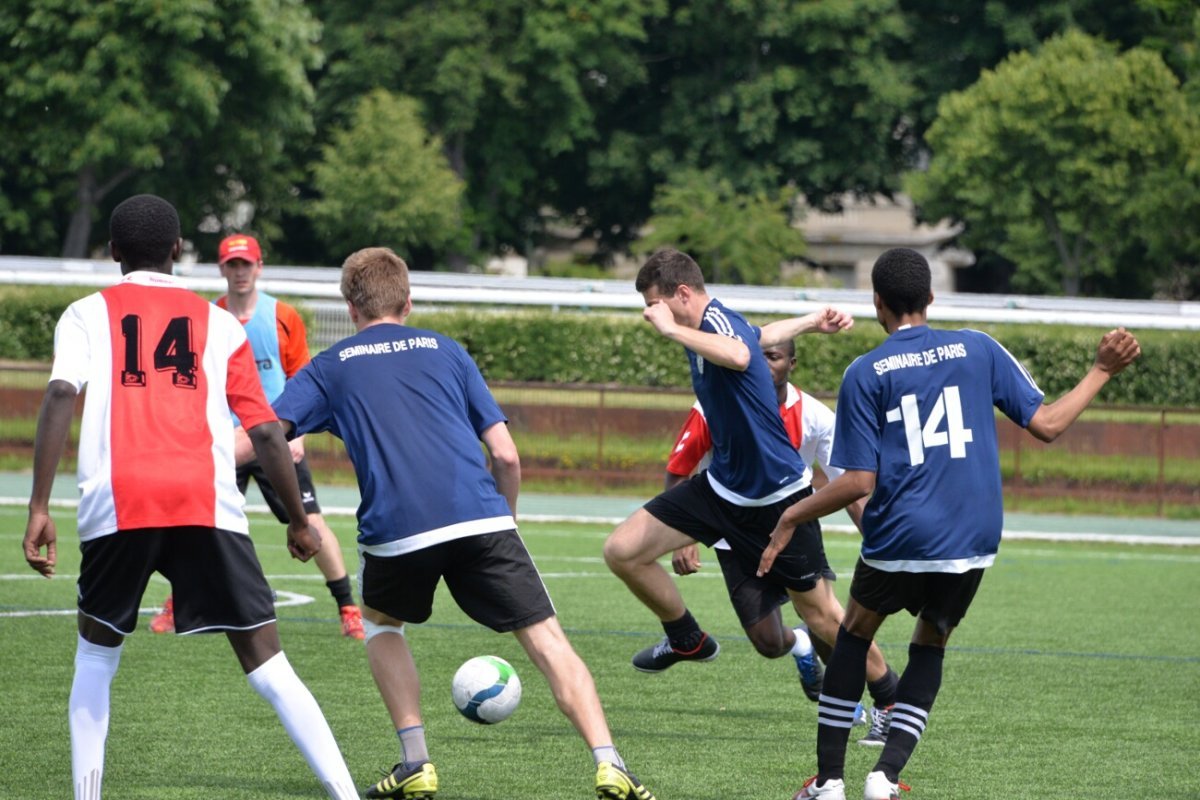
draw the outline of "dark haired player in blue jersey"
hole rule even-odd
[[[545,674],[558,705],[593,751],[596,797],[614,800],[654,800],[653,796],[625,767],[613,744],[591,674],[565,636],[540,577],[516,529],[515,511],[520,481],[520,460],[502,413],[469,355],[450,337],[404,325],[412,307],[407,264],[388,248],[370,248],[353,253],[342,267],[341,290],[358,333],[323,351],[289,381],[273,406],[283,425],[296,435],[327,430],[342,439],[355,470],[362,499],[358,512],[361,593],[368,661],[401,742],[401,759],[387,776],[366,790],[366,797],[431,798],[438,789],[437,774],[429,760],[420,708],[418,673],[403,630],[406,622],[422,623],[430,617],[436,585],[443,578],[456,602],[472,619],[496,631],[512,631],[533,662]],[[490,471],[479,442],[490,454]]]
[[[862,520],[863,543],[845,614],[827,670],[819,705],[817,750],[818,770],[795,799],[844,800],[844,760],[850,724],[843,719],[861,697],[867,650],[885,617],[905,609],[917,618],[906,667],[901,677],[886,743],[865,784],[864,800],[895,800],[900,790],[899,776],[924,731],[940,686],[946,641],[967,612],[986,568],[993,563],[1001,538],[1003,508],[994,406],[1041,441],[1052,442],[1076,420],[1107,382],[1140,355],[1138,340],[1121,327],[1102,336],[1092,367],[1072,390],[1050,404],[1023,366],[989,335],[973,330],[936,330],[927,326],[927,307],[932,301],[930,268],[923,255],[902,247],[884,252],[872,268],[876,316],[890,337],[847,368],[839,393],[832,463],[846,471],[819,492],[784,511],[761,560],[759,575],[778,568],[777,554],[785,553],[794,527],[870,495]]]
[[[673,579],[657,561],[662,555],[699,541],[711,547],[723,538],[747,575],[755,571],[769,535],[783,510],[812,492],[811,473],[789,438],[780,415],[773,378],[761,350],[809,332],[835,333],[854,324],[849,315],[829,308],[801,317],[774,322],[760,329],[707,294],[701,271],[689,256],[671,248],[655,252],[640,269],[635,285],[647,303],[642,315],[661,335],[684,346],[691,369],[694,393],[704,410],[712,440],[712,459],[707,469],[664,492],[631,515],[608,537],[603,551],[608,566],[658,618],[666,634],[662,641],[634,655],[633,667],[645,672],[660,672],[681,661],[711,661],[720,653],[717,641],[704,632],[688,610]],[[822,574],[827,568],[819,524],[810,521],[799,527],[770,582],[786,591],[811,632],[832,644],[841,619],[841,608]],[[876,696],[889,705],[896,679],[877,648],[872,648],[872,679],[883,682]]]

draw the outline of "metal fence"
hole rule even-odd
[[[1171,506],[1200,506],[1200,410],[1102,407],[1090,410],[1052,446],[1041,443],[1002,417],[997,419],[1008,506],[1018,508],[1047,497],[1070,502],[1076,510],[1104,514],[1116,502],[1163,514]],[[666,458],[693,398],[687,390],[495,382],[491,387],[504,409],[520,451],[525,479],[536,486],[586,492],[609,491],[650,495],[662,483]],[[29,470],[32,462],[32,445],[38,410],[49,373],[47,364],[0,364],[0,469]],[[349,482],[354,479],[340,442],[328,435],[309,436],[306,447],[318,482]]]

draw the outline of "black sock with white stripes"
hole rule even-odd
[[[818,723],[817,746],[819,786],[831,779],[842,779],[844,775],[845,753],[854,715],[854,709],[862,695],[865,681],[867,655],[871,641],[858,637],[839,627],[835,646],[827,666],[823,687],[818,704]]]
[[[886,743],[874,770],[884,772],[890,782],[895,782],[912,754],[926,727],[928,718],[941,684],[944,649],[936,646],[910,644],[908,664],[900,678]]]

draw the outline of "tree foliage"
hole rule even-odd
[[[100,3],[83,0],[12,0],[0,5],[0,39],[5,45],[0,63],[0,139],[7,144],[1,158],[5,187],[36,207],[50,205],[71,223],[59,232],[63,256],[83,256],[95,242],[90,227],[114,191],[154,190],[176,202],[186,219],[198,221],[204,212],[226,210],[234,197],[270,204],[291,172],[283,156],[289,138],[310,132],[312,91],[305,70],[318,62],[317,26],[301,0],[193,0],[187,3],[163,3],[152,0]],[[0,209],[0,222],[8,235],[44,248],[45,231],[18,214]]]
[[[323,159],[313,167],[314,185],[321,196],[309,204],[313,222],[329,247],[343,256],[364,246],[383,245],[404,253],[415,247],[444,248],[460,240],[462,182],[447,165],[440,139],[429,135],[422,124],[419,104],[413,99],[377,89],[360,98],[347,127],[336,130],[323,149]]]
[[[645,70],[635,45],[647,36],[643,19],[663,13],[665,0],[557,0],[531,3],[520,0],[445,0],[436,4],[385,0],[367,5],[338,2],[321,3],[327,26],[328,70],[321,80],[321,120],[333,120],[346,115],[349,100],[377,86],[420,99],[429,129],[443,141],[451,167],[465,181],[475,245],[490,250],[504,244],[522,246],[539,222],[541,205],[554,203],[557,175],[551,164],[558,158],[585,157],[584,144],[596,139],[596,121],[607,96],[644,79]]]
[[[796,198],[795,190],[789,187],[773,192],[759,192],[752,195],[736,194],[730,181],[700,172],[688,171],[661,189],[654,199],[654,215],[646,226],[649,232],[638,244],[649,251],[661,246],[672,246],[689,252],[703,269],[707,281],[770,285],[778,282],[781,262],[803,255],[805,246],[803,235],[792,224]]]
[[[585,161],[572,164],[577,178],[565,182],[560,207],[586,209],[590,229],[617,247],[637,234],[638,225],[649,216],[656,189],[684,170],[710,172],[744,194],[771,193],[790,182],[814,204],[834,208],[846,192],[865,194],[892,191],[914,145],[905,132],[905,109],[912,97],[903,66],[892,57],[907,33],[894,0],[740,0],[699,0],[673,5],[671,15],[653,21],[643,50],[648,72],[646,81],[630,85],[617,99]]]
[[[1196,114],[1189,108],[1175,78],[1157,54],[1138,48],[1119,54],[1115,47],[1075,31],[1048,41],[1037,52],[1014,55],[967,90],[944,97],[927,139],[934,153],[927,172],[910,175],[909,189],[929,217],[951,216],[968,221],[967,244],[996,251],[1019,265],[1013,282],[1020,291],[1075,293],[1112,286],[1130,257],[1167,262],[1194,238],[1179,235],[1180,210],[1196,210],[1200,195],[1195,159],[1198,149]]]

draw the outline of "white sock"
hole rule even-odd
[[[252,688],[272,705],[287,732],[330,797],[336,800],[359,800],[359,796],[329,726],[313,696],[293,670],[282,650],[246,676]]]
[[[69,701],[69,725],[71,738],[72,766],[75,800],[100,800],[105,747],[110,715],[110,686],[119,664],[122,647],[104,647],[89,642],[78,636],[74,676]]]
[[[810,638],[806,630],[802,627],[798,627],[794,629],[796,640],[791,650],[791,654],[796,658],[802,658],[810,654],[813,650]]]

